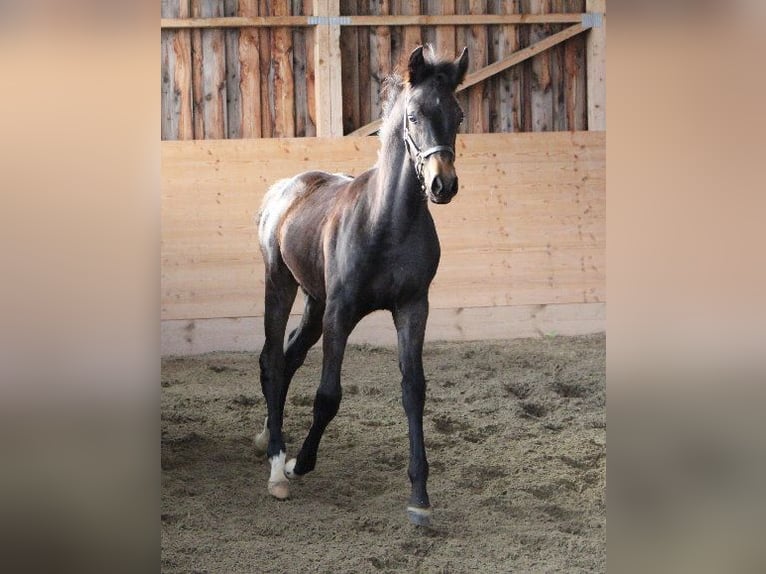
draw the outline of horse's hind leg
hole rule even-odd
[[[304,310],[301,322],[297,328],[291,332],[285,353],[285,380],[281,401],[283,408],[290,383],[295,373],[303,363],[309,350],[319,339],[322,333],[322,319],[324,311],[324,304],[304,292]]]
[[[296,459],[289,460],[284,471],[289,478],[296,478],[309,472],[315,468],[318,447],[325,429],[337,413],[341,400],[342,394],[340,380],[342,362],[348,337],[356,322],[349,311],[342,308],[337,304],[328,304],[323,317],[323,361],[321,381],[315,397],[312,426]]]
[[[271,463],[271,473],[268,485],[269,493],[279,499],[287,498],[289,491],[284,471],[286,450],[282,432],[284,387],[286,386],[285,373],[284,337],[289,314],[297,292],[297,283],[281,260],[267,268],[265,287],[265,307],[264,314],[265,342],[260,357],[261,381],[262,390],[267,403],[268,415],[265,430],[256,439],[256,452],[268,438],[266,452]]]

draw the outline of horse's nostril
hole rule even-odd
[[[443,188],[443,184],[441,178],[437,176],[433,178],[431,186],[431,192],[435,195],[437,195],[441,192]]]

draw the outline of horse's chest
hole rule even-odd
[[[382,259],[377,266],[372,266],[369,284],[370,294],[380,307],[387,307],[400,300],[426,293],[435,274],[438,263],[439,255],[438,250],[411,249]]]

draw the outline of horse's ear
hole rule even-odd
[[[468,54],[467,47],[464,47],[459,57],[455,61],[454,63],[456,71],[455,78],[455,87],[456,87],[463,82],[468,68],[469,60]]]
[[[417,85],[427,74],[428,65],[426,62],[423,51],[423,46],[421,45],[413,50],[410,55],[408,65],[408,78],[410,85]]]

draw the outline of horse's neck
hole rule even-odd
[[[394,222],[399,229],[403,223],[416,220],[419,212],[427,208],[420,191],[420,187],[413,164],[405,150],[399,113],[391,121],[398,121],[386,133],[381,145],[376,186],[373,219],[381,225],[388,227]]]

